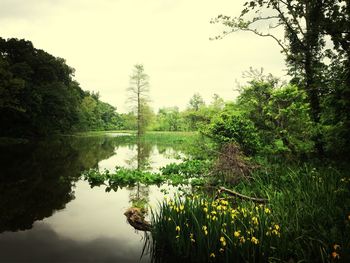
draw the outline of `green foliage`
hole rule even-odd
[[[116,191],[120,188],[127,187],[132,187],[139,184],[146,185],[158,185],[166,183],[173,185],[182,185],[189,184],[198,186],[203,185],[206,181],[202,174],[208,171],[209,163],[207,162],[192,160],[194,161],[189,161],[179,164],[172,163],[160,169],[162,173],[155,173],[138,169],[132,169],[121,167],[117,167],[114,173],[112,173],[107,170],[101,172],[97,169],[91,169],[84,172],[84,179],[87,180],[92,187],[104,185],[106,186],[106,191],[112,190]]]
[[[116,191],[120,188],[127,187],[133,187],[139,183],[147,185],[155,184],[158,185],[165,182],[165,178],[163,178],[160,174],[143,171],[135,169],[129,169],[121,167],[116,169],[115,173],[111,173],[107,170],[100,172],[96,169],[90,169],[84,173],[84,177],[89,183],[92,187],[96,186],[105,185],[107,186],[106,191],[112,190]]]
[[[199,93],[195,93],[192,97],[189,102],[189,109],[191,110],[198,111],[201,107],[205,106],[205,103],[202,97]]]
[[[275,221],[275,216],[268,207],[256,206],[251,203],[243,203],[238,206],[233,205],[226,200],[215,200],[205,197],[192,196],[185,198],[177,197],[174,199],[168,199],[160,204],[160,210],[153,213],[152,224],[152,238],[151,251],[154,262],[172,262],[173,258],[186,260],[186,262],[250,262],[267,261],[267,259],[272,258],[277,254],[275,248],[283,235],[283,230],[279,224]]]
[[[72,80],[72,75],[74,70],[66,65],[64,59],[56,58],[45,52],[34,48],[31,42],[23,40],[11,39],[5,40],[0,37],[0,63],[1,85],[0,92],[2,95],[0,101],[0,122],[2,123],[1,136],[40,136],[56,132],[62,132],[71,129],[73,125],[77,120],[77,108],[79,97],[82,91]]]
[[[255,154],[259,149],[261,145],[259,135],[254,123],[250,120],[244,117],[230,112],[225,111],[217,116],[212,122],[206,129],[202,131],[203,133],[211,138],[219,144],[222,145],[229,142],[233,142],[238,144],[242,149],[244,153],[248,155]]]
[[[266,118],[265,122],[266,126],[272,130],[274,134],[272,135],[275,145],[279,141],[295,155],[303,153],[309,153],[313,150],[314,144],[312,139],[316,133],[309,114],[310,110],[309,105],[307,102],[307,94],[293,85],[288,85],[273,92],[268,103],[264,109],[264,113],[266,114]]]
[[[185,129],[184,125],[184,121],[179,111],[178,107],[169,107],[167,108],[163,108],[159,109],[156,119],[156,122],[153,128],[153,130],[162,131],[181,131]]]
[[[285,145],[292,151],[309,151],[311,144],[313,144],[319,156],[324,156],[324,150],[331,156],[343,159],[349,157],[350,141],[348,134],[350,129],[350,47],[349,43],[350,21],[348,14],[350,13],[350,4],[348,0],[334,1],[328,0],[322,1],[314,0],[308,1],[294,0],[296,1],[254,0],[245,2],[239,17],[232,17],[224,15],[219,15],[210,23],[220,23],[226,28],[221,35],[213,38],[220,39],[233,32],[242,31],[251,32],[261,37],[269,37],[274,40],[284,54],[288,68],[288,74],[292,77],[291,82],[307,93],[306,101],[309,105],[310,117],[314,124],[312,143],[308,145],[302,145],[298,142],[289,142],[291,146]],[[284,27],[284,39],[279,39],[279,32],[273,29]],[[289,140],[285,135],[283,140]],[[329,45],[330,41],[334,45]]]
[[[223,99],[218,95],[214,93],[212,102],[208,105],[205,104],[203,99],[200,94],[196,93],[190,100],[188,107],[186,110],[180,112],[178,107],[167,107],[159,109],[158,113],[155,119],[150,128],[151,130],[160,131],[196,131],[210,122],[212,118],[221,112],[224,107],[225,103]]]
[[[19,137],[31,137],[44,136],[56,133],[65,133],[80,130],[96,130],[116,128],[119,123],[118,116],[115,112],[115,108],[108,104],[99,101],[98,94],[84,92],[76,81],[72,80],[74,70],[67,65],[63,59],[54,57],[42,50],[35,49],[30,41],[11,39],[7,40],[0,38],[0,121],[2,125],[0,136]]]
[[[315,124],[311,121],[310,112],[310,108],[307,102],[307,94],[294,85],[288,85],[281,87],[277,87],[278,81],[272,77],[265,79],[251,81],[249,86],[245,87],[238,98],[237,105],[240,114],[246,118],[252,121],[257,130],[259,137],[261,140],[262,152],[269,154],[282,154],[291,153],[295,157],[312,152],[314,148],[313,138],[316,133]]]
[[[164,167],[160,169],[163,175],[180,175],[186,178],[188,178],[199,177],[197,178],[203,177],[208,174],[210,168],[211,168],[212,164],[210,161],[206,160],[186,160],[178,164],[174,163],[169,164]]]
[[[232,260],[252,262],[287,261],[328,262],[332,261],[337,253],[343,262],[347,262],[350,257],[350,252],[348,248],[350,241],[348,234],[350,230],[350,204],[349,177],[343,177],[345,173],[330,167],[322,166],[317,169],[310,165],[300,164],[287,168],[286,163],[277,163],[266,168],[261,168],[253,174],[253,180],[249,182],[242,182],[235,187],[236,191],[249,196],[267,197],[269,201],[267,207],[263,207],[244,200],[234,200],[233,204],[227,203],[214,202],[205,192],[202,197],[179,198],[164,201],[153,215],[153,222],[154,227],[152,231],[153,243],[151,248],[155,262],[168,262],[173,258],[182,258],[190,262],[207,262],[211,261],[226,262],[232,262]],[[253,241],[253,236],[258,240],[256,245]],[[215,259],[210,257],[211,253],[215,253]],[[239,241],[244,236],[244,242]]]
[[[277,219],[282,225],[286,226],[284,233],[285,239],[281,240],[279,246],[283,257],[293,257],[296,261],[301,260],[320,262],[330,260],[330,254],[334,251],[333,244],[339,244],[342,248],[349,247],[350,240],[346,233],[350,230],[350,221],[348,217],[350,209],[350,204],[349,179],[344,171],[335,169],[331,166],[317,164],[316,169],[314,165],[306,164],[297,164],[293,166],[282,163],[270,164],[266,168],[258,170],[253,176],[254,180],[249,183],[242,183],[236,187],[236,190],[244,194],[249,195],[267,196],[269,199],[269,203]],[[350,255],[350,251],[344,249],[341,256],[345,263]]]

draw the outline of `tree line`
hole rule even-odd
[[[82,90],[78,82],[73,79],[74,69],[68,66],[64,59],[55,57],[40,49],[36,49],[30,41],[15,39],[7,39],[0,38],[0,121],[1,125],[0,136],[17,137],[39,137],[57,133],[63,133],[79,131],[117,128],[120,117],[113,106],[99,100],[99,94]]]

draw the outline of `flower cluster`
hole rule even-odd
[[[204,198],[194,197],[190,198],[176,198],[172,200],[167,199],[163,204],[161,212],[163,220],[161,224],[172,226],[174,233],[174,246],[186,249],[196,249],[202,251],[207,251],[207,259],[219,257],[227,253],[241,253],[238,251],[244,251],[244,253],[263,247],[269,248],[271,241],[275,240],[281,236],[281,229],[280,225],[273,221],[273,214],[271,210],[268,206],[258,205],[251,203],[242,203],[242,206],[234,206],[230,204],[228,200],[223,199],[217,200],[211,200]]]

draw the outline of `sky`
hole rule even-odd
[[[237,95],[237,83],[243,84],[247,80],[242,77],[242,73],[251,67],[259,69],[264,67],[264,72],[283,78],[286,74],[284,60],[279,48],[273,40],[268,38],[260,38],[249,32],[241,32],[233,33],[221,40],[208,40],[224,31],[223,26],[210,24],[210,20],[220,14],[238,16],[245,1],[239,0],[0,0],[0,38],[16,38],[30,40],[35,48],[42,49],[54,56],[64,58],[67,64],[75,69],[75,78],[84,90],[99,92],[101,100],[107,102],[116,107],[118,112],[126,112],[130,108],[126,101],[130,75],[135,64],[142,64],[150,78],[150,92],[151,104],[155,111],[161,107],[177,106],[184,110],[194,93],[199,93],[208,104],[215,93],[227,100],[233,100]]]

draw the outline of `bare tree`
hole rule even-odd
[[[140,136],[144,133],[147,122],[145,119],[147,117],[144,110],[145,106],[149,100],[149,76],[144,72],[144,68],[142,64],[136,64],[133,69],[133,73],[130,77],[130,86],[126,89],[129,95],[127,101],[133,105],[133,109],[137,114],[137,135]]]

